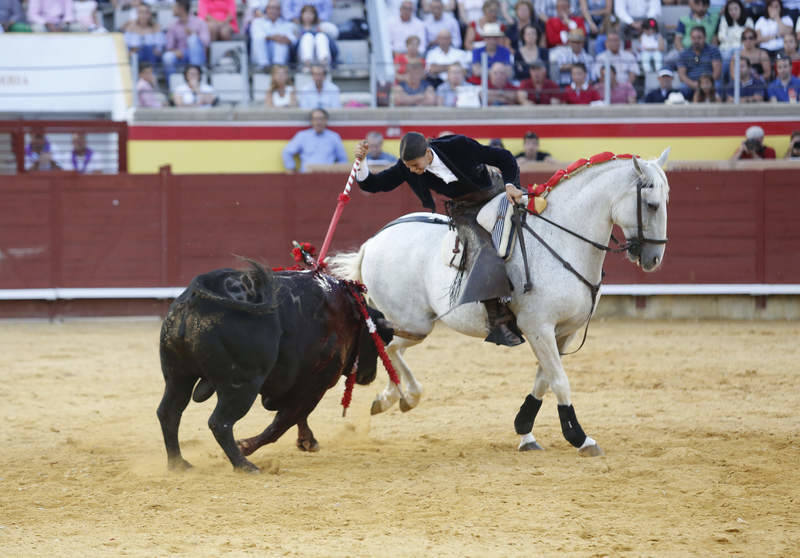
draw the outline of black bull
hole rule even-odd
[[[369,384],[376,376],[377,352],[355,302],[346,285],[333,277],[308,271],[271,272],[252,262],[250,270],[220,269],[198,276],[170,307],[161,329],[160,352],[165,390],[157,412],[164,438],[170,469],[183,469],[191,466],[181,455],[178,432],[181,416],[194,392],[194,400],[200,402],[217,392],[217,404],[208,421],[210,429],[235,468],[258,471],[245,457],[263,445],[275,441],[293,425],[298,425],[297,447],[312,452],[319,447],[306,420],[327,390],[336,384],[340,375],[349,373],[357,360],[356,382]],[[260,435],[236,442],[232,426],[247,413],[260,392],[264,408],[277,411],[272,423]],[[392,331],[377,310],[369,310],[385,342],[391,341]]]

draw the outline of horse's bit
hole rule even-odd
[[[637,258],[640,265],[642,248],[644,243],[659,244],[666,244],[668,239],[652,239],[644,236],[642,206],[642,191],[644,184],[640,178],[636,184],[637,192],[637,237],[621,244],[612,234],[611,239],[617,246],[613,247],[596,242],[548,219],[539,214],[529,210],[522,204],[517,205],[512,219],[517,226],[517,231],[523,258],[526,279],[523,290],[524,294],[532,289],[530,273],[525,246],[523,228],[527,231],[541,244],[569,271],[579,279],[590,290],[591,298],[591,305],[582,341],[578,349],[568,354],[572,354],[580,350],[585,342],[588,331],[588,327],[594,310],[598,293],[602,282],[603,272],[599,283],[595,285],[587,279],[568,262],[564,259],[539,235],[525,222],[528,213],[560,229],[600,250],[612,253],[619,253],[627,251],[633,256]]]

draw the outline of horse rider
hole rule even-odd
[[[426,209],[436,210],[431,190],[451,199],[446,202],[449,214],[468,253],[468,271],[465,284],[457,305],[480,301],[486,306],[491,330],[485,340],[500,345],[515,346],[525,342],[517,326],[515,317],[507,305],[511,298],[511,285],[506,273],[504,263],[493,245],[490,234],[477,223],[476,217],[481,207],[505,189],[510,200],[518,202],[524,192],[519,189],[519,167],[513,155],[505,149],[485,146],[463,135],[449,135],[429,140],[417,132],[409,132],[402,137],[400,145],[400,159],[392,166],[376,174],[370,173],[364,157],[367,151],[367,142],[362,140],[356,147],[354,156],[362,162],[356,177],[361,190],[372,193],[391,191],[406,181]],[[500,175],[495,171],[488,169],[487,164],[499,169]]]

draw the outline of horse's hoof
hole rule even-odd
[[[519,445],[518,450],[520,452],[524,451],[541,450],[545,449],[536,441],[532,441],[534,442],[530,442],[524,443]]]
[[[310,440],[306,439],[302,440],[298,439],[297,442],[297,446],[301,451],[312,452],[318,452],[320,448],[318,443],[315,438]]]
[[[601,447],[597,443],[580,449],[579,448],[578,452],[581,457],[592,457],[601,456],[605,455],[605,454]]]
[[[415,407],[411,405],[410,405],[406,398],[401,398],[398,403],[400,410],[404,413],[409,411]]]
[[[171,471],[185,471],[193,467],[189,462],[182,458],[177,458],[179,459],[169,460],[168,465],[168,469]]]
[[[372,402],[371,409],[370,411],[371,415],[375,415],[385,411],[385,410],[382,405],[380,400],[376,399]]]
[[[260,474],[261,470],[255,465],[247,460],[243,460],[243,462],[239,464],[234,466],[235,471],[240,472],[252,474]]]

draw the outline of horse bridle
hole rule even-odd
[[[539,235],[526,223],[526,214],[530,214],[587,243],[597,249],[611,253],[620,253],[626,251],[637,259],[641,266],[642,247],[645,243],[656,244],[666,244],[669,239],[654,239],[645,237],[643,227],[642,191],[645,186],[643,180],[639,178],[636,185],[637,197],[637,234],[635,238],[628,240],[624,243],[620,243],[612,234],[610,239],[617,245],[614,247],[596,242],[577,233],[529,209],[524,204],[517,204],[513,220],[517,226],[518,236],[523,259],[526,280],[523,290],[523,294],[529,292],[532,288],[523,231],[524,228],[541,244],[569,271],[587,286],[591,294],[591,305],[582,341],[580,345],[572,354],[580,350],[585,342],[588,331],[589,323],[593,314],[597,298],[604,274],[603,272],[599,283],[593,284],[569,263],[564,259]]]

